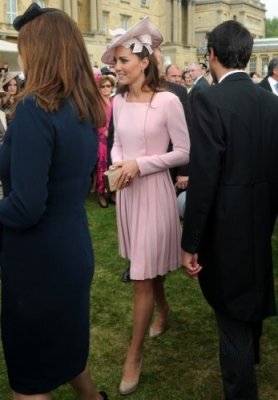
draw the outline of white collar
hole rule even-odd
[[[268,81],[270,85],[272,92],[276,95],[278,95],[276,87],[276,85],[278,82],[278,81],[277,81],[273,78],[272,77],[268,77]]]
[[[235,73],[241,73],[239,72],[243,73],[241,72],[247,73],[243,70],[240,70],[236,69],[231,71],[230,71],[225,74],[219,79],[218,83],[221,83],[226,77]]]

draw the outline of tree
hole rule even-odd
[[[265,23],[266,31],[265,36],[268,37],[278,37],[278,18],[274,17],[276,18],[270,19],[266,19],[266,25]]]

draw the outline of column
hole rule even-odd
[[[177,43],[178,39],[178,0],[173,0],[173,22],[172,20],[173,28],[173,43]]]
[[[171,5],[170,0],[166,0],[166,4],[165,19],[165,33],[164,42],[169,43],[173,42],[172,41],[172,9]]]
[[[181,0],[178,0],[178,3],[177,8],[178,6],[177,13],[177,28],[178,32],[177,33],[177,37],[178,43],[181,43],[182,41],[182,15]]]
[[[90,0],[90,31],[92,32],[96,32],[97,30],[97,0]]]
[[[193,5],[191,0],[189,2],[188,0],[187,13],[187,44],[192,46],[193,42],[194,22],[194,5]]]
[[[97,19],[98,31],[102,31],[103,29],[103,21],[102,17],[103,19],[102,10],[102,0],[97,0]]]
[[[70,17],[71,15],[71,5],[69,0],[64,0],[63,5],[63,9]]]
[[[77,0],[71,0],[72,10],[72,17],[75,21],[76,22],[78,23],[78,9]]]

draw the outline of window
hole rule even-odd
[[[6,13],[7,18],[7,22],[10,24],[12,24],[14,19],[15,19],[18,14],[17,5],[17,0],[7,0],[6,4],[7,10],[7,15]]]
[[[141,0],[141,5],[146,6],[148,1],[146,0]]]
[[[102,18],[103,20],[102,27],[103,25],[103,31],[108,34],[109,30],[109,13],[107,12],[103,12]]]
[[[250,66],[249,68],[250,72],[256,72],[257,70],[257,62],[256,57],[252,57],[250,60]]]
[[[130,17],[128,16],[122,15],[121,18],[121,28],[125,29],[123,30],[128,30],[129,26]]]
[[[268,71],[269,57],[263,57],[262,60],[262,70],[263,76],[266,76]]]

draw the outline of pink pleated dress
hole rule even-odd
[[[177,96],[168,91],[156,93],[151,103],[132,103],[127,101],[126,97],[119,94],[114,97],[113,110],[115,133],[114,142],[111,154],[113,162],[136,158],[140,172],[127,187],[117,192],[116,201],[116,210],[120,255],[130,260],[131,265],[130,274],[132,280],[143,280],[165,275],[168,271],[172,271],[180,267],[181,247],[181,228],[178,213],[175,190],[168,169],[189,162],[189,152],[190,146],[188,130],[182,106]],[[170,139],[173,145],[173,151],[167,152]]]

